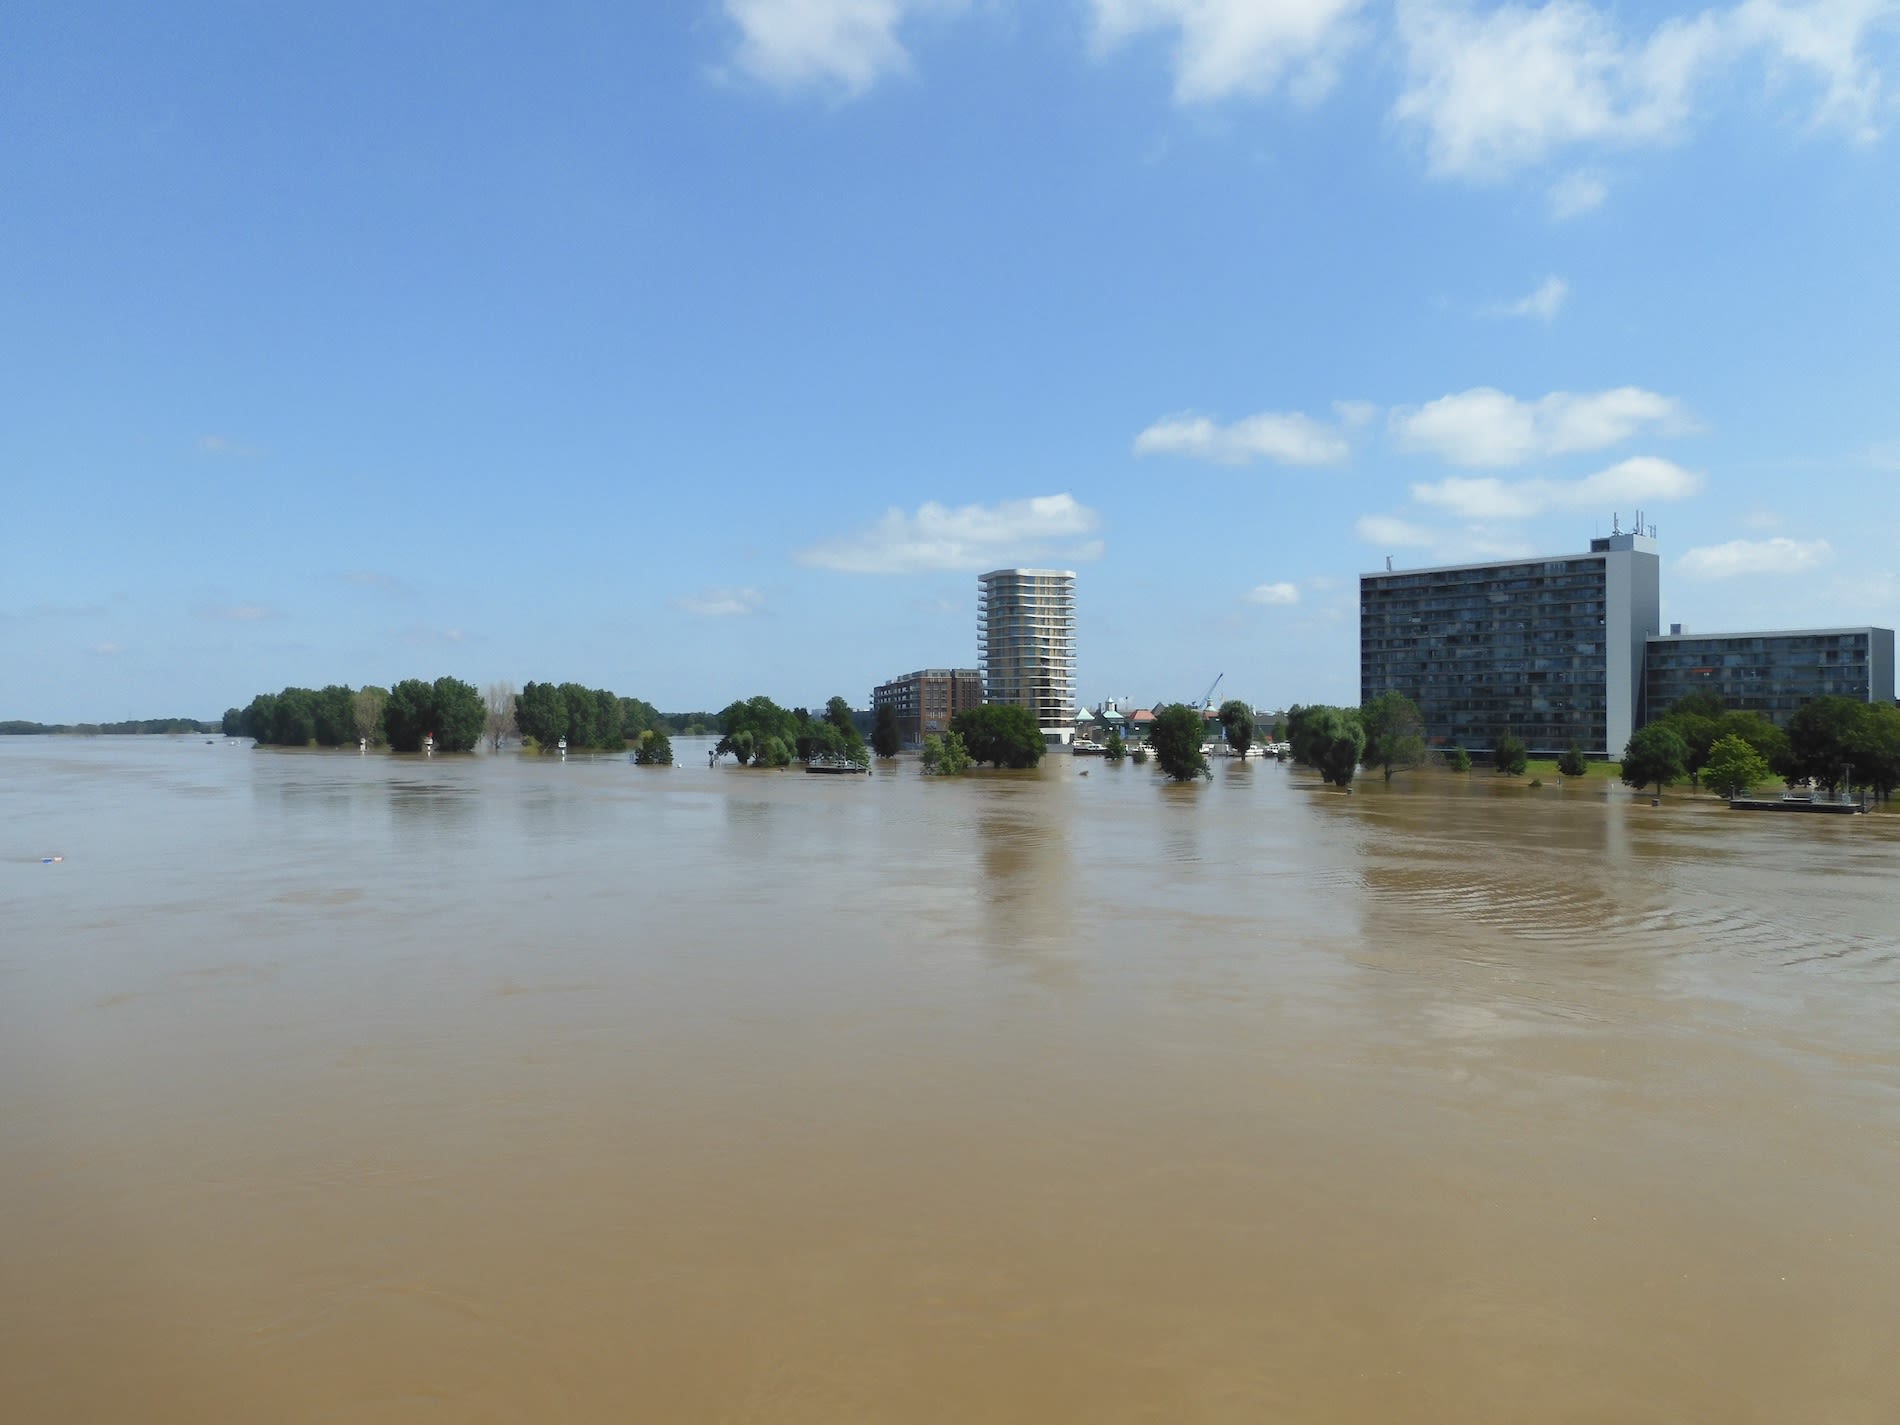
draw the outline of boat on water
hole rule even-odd
[[[1078,739],[1070,744],[1071,753],[1076,756],[1105,756],[1107,751],[1106,746],[1090,740]]]
[[[1867,808],[1864,801],[1822,796],[1810,791],[1790,791],[1777,798],[1754,798],[1743,796],[1731,798],[1728,806],[1733,810],[1790,812],[1847,815],[1865,814]]]
[[[820,756],[812,759],[806,766],[807,773],[814,774],[848,775],[853,774],[869,774],[869,762],[855,761],[849,758],[829,756]]]

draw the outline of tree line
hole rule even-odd
[[[850,706],[842,696],[830,697],[823,711],[816,715],[804,707],[786,709],[764,694],[730,703],[717,717],[720,737],[714,748],[715,757],[732,756],[743,766],[776,768],[828,758],[862,763],[868,760],[865,741]],[[892,738],[880,738],[878,756],[895,755],[895,722],[890,723]]]
[[[491,727],[491,737],[518,733],[525,748],[554,749],[564,737],[569,749],[624,749],[650,731],[665,734],[671,730],[653,705],[635,697],[621,697],[606,689],[589,689],[577,683],[550,684],[528,681],[517,694],[505,684],[494,685],[490,691],[491,714],[503,721],[499,728]],[[511,699],[511,725],[503,707]]]
[[[99,723],[49,724],[20,720],[0,720],[0,735],[151,735],[193,733],[217,733],[223,724],[187,718],[162,718]]]
[[[404,680],[387,689],[371,685],[355,690],[346,685],[329,685],[321,689],[288,687],[277,693],[259,693],[245,708],[226,711],[220,728],[229,736],[246,736],[267,745],[338,747],[363,741],[405,752],[421,751],[425,738],[433,736],[435,749],[454,752],[470,751],[483,735],[487,711],[482,697],[471,684],[446,676],[431,682],[419,679]]]
[[[1756,712],[1725,709],[1714,692],[1699,692],[1678,701],[1631,737],[1622,763],[1622,780],[1630,786],[1662,788],[1683,780],[1729,798],[1776,777],[1791,785],[1807,781],[1829,793],[1866,791],[1885,801],[1900,784],[1900,707],[1837,696],[1821,696],[1797,708],[1784,730]]]

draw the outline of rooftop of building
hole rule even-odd
[[[1467,572],[1512,568],[1551,562],[1594,559],[1613,552],[1660,553],[1653,531],[1642,533],[1618,531],[1611,535],[1592,538],[1589,549],[1554,553],[1532,554],[1497,560],[1467,561],[1428,566],[1398,568],[1394,567],[1361,573],[1361,581],[1429,574]]]
[[[1796,629],[1721,631],[1688,631],[1647,635],[1648,642],[1686,642],[1706,640],[1779,639],[1802,637],[1835,636],[1864,633],[1893,635],[1894,630],[1875,625]]]

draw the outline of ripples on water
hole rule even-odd
[[[0,1395],[12,1420],[658,1419],[1108,1421],[1667,1419],[1885,1421],[1900,1416],[1890,1325],[1900,1317],[1900,1073],[1892,880],[1900,818],[1746,817],[1703,803],[1419,775],[1342,796],[1281,765],[1218,763],[1212,784],[1169,788],[1152,770],[1052,759],[1041,772],[927,782],[910,762],[862,780],[709,768],[690,740],[670,772],[610,759],[417,759],[261,752],[193,739],[0,740]]]

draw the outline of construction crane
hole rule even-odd
[[[1204,710],[1212,701],[1214,694],[1224,679],[1224,672],[1217,676],[1201,699],[1192,705],[1197,711]]]

